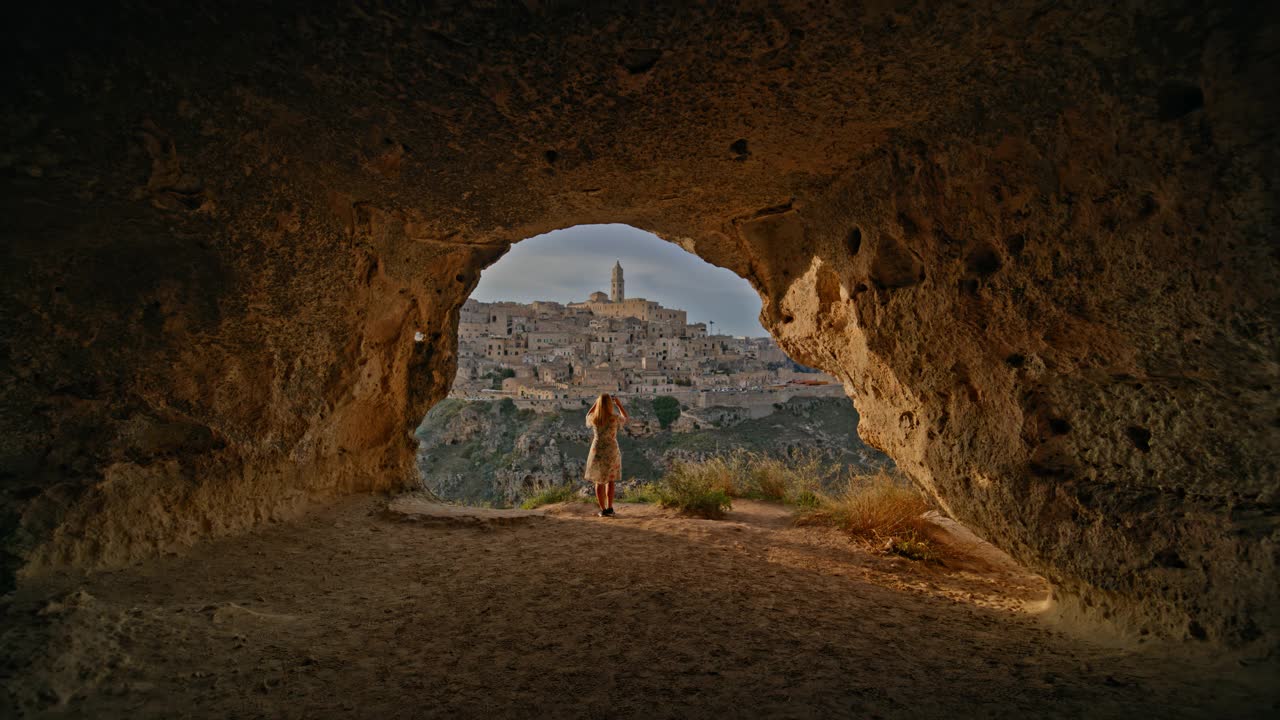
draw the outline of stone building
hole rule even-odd
[[[708,334],[706,323],[688,324],[686,310],[667,307],[645,298],[626,298],[622,265],[616,262],[611,275],[611,293],[593,292],[585,302],[564,304],[546,301],[523,304],[507,302],[483,303],[469,298],[460,311],[458,365],[453,394],[462,397],[509,397],[528,408],[552,410],[566,406],[562,401],[587,400],[602,392],[641,396],[672,395],[688,406],[708,407],[708,403],[746,409],[755,415],[771,412],[773,404],[795,395],[838,395],[842,386],[829,376],[803,372],[797,383],[797,372],[771,338],[747,338]],[[710,400],[703,395],[712,388],[717,392]]]

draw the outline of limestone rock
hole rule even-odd
[[[1049,578],[1064,608],[1137,635],[1274,646],[1280,636],[1277,566],[1277,221],[1277,6],[1273,3],[1180,4],[1012,1],[994,3],[670,3],[638,11],[600,3],[447,4],[431,11],[406,3],[306,8],[106,3],[73,15],[49,3],[14,10],[0,148],[4,209],[0,344],[0,467],[5,577],[67,563],[121,563],[285,516],[339,494],[408,487],[414,477],[412,431],[453,377],[457,311],[485,268],[521,238],[576,223],[623,222],[650,230],[752,281],[764,300],[763,321],[795,359],[839,375],[862,413],[862,437],[887,452],[952,515]]]

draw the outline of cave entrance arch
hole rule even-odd
[[[522,240],[486,269],[458,314],[457,369],[448,397],[432,407],[418,430],[418,469],[429,492],[449,501],[514,504],[531,494],[581,484],[581,467],[591,437],[578,417],[600,391],[617,394],[628,404],[643,434],[667,429],[701,438],[718,453],[740,448],[785,457],[800,445],[847,470],[880,468],[888,460],[856,439],[857,415],[839,379],[791,360],[759,323],[761,298],[744,278],[643,230],[619,223],[574,226]],[[665,462],[660,449],[627,433],[624,481],[657,481]],[[660,396],[683,407],[677,420],[656,417],[652,404]],[[821,426],[799,431],[800,417],[821,417]],[[511,466],[493,466],[495,453]],[[764,423],[774,423],[775,433],[763,433]]]
[[[1090,7],[1086,43],[1075,10],[1000,3],[934,12],[927,4],[837,3],[812,14],[756,3],[684,3],[646,13],[572,3],[521,3],[514,14],[484,4],[411,14],[223,8],[198,13],[210,39],[193,52],[190,10],[117,7],[109,24],[46,4],[25,8],[14,53],[14,135],[7,151],[6,365],[5,476],[11,484],[3,572],[75,562],[123,562],[298,511],[309,500],[384,488],[413,473],[410,427],[447,391],[453,372],[453,318],[479,273],[514,241],[574,222],[620,220],[646,228],[751,281],[762,296],[764,324],[794,358],[839,372],[858,398],[862,432],[959,517],[1051,579],[1081,610],[1157,636],[1274,646],[1280,634],[1274,347],[1276,305],[1274,113],[1274,18],[1259,4]]]

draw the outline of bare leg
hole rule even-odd
[[[608,508],[612,509],[613,505],[615,496],[615,483],[611,481],[607,485],[607,496]]]
[[[598,483],[594,485],[597,501],[599,506],[602,511],[607,507],[606,502],[608,498],[608,491],[611,487],[613,483],[608,483],[609,487],[602,483]]]

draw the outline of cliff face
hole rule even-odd
[[[14,79],[2,117],[3,226],[0,447],[7,571],[72,562],[121,562],[249,526],[337,494],[402,487],[414,481],[412,431],[453,377],[457,310],[485,268],[522,237],[573,224],[622,221],[654,232],[750,280],[764,299],[763,321],[793,357],[841,376],[862,414],[860,430],[956,516],[1052,580],[1063,606],[1135,633],[1237,644],[1279,638],[1277,589],[1276,204],[1277,16],[1272,4],[1017,2],[940,6],[936,3],[675,3],[641,9],[568,2],[447,5],[428,11],[408,2],[305,11],[232,8],[216,3],[103,5],[79,15],[32,5],[8,23],[4,51]]]
[[[443,499],[473,503],[515,504],[541,489],[566,484],[588,487],[582,477],[593,433],[585,424],[586,409],[542,414],[506,409],[499,402],[465,401],[450,398],[434,406],[416,432],[419,442],[417,461],[425,487]],[[657,481],[673,461],[701,459],[742,449],[781,458],[817,456],[824,464],[850,471],[871,472],[890,463],[883,454],[863,444],[856,435],[857,413],[845,399],[793,398],[767,416],[714,427],[662,430],[649,402],[638,399],[628,402],[630,421],[618,436],[623,453],[623,480]]]

